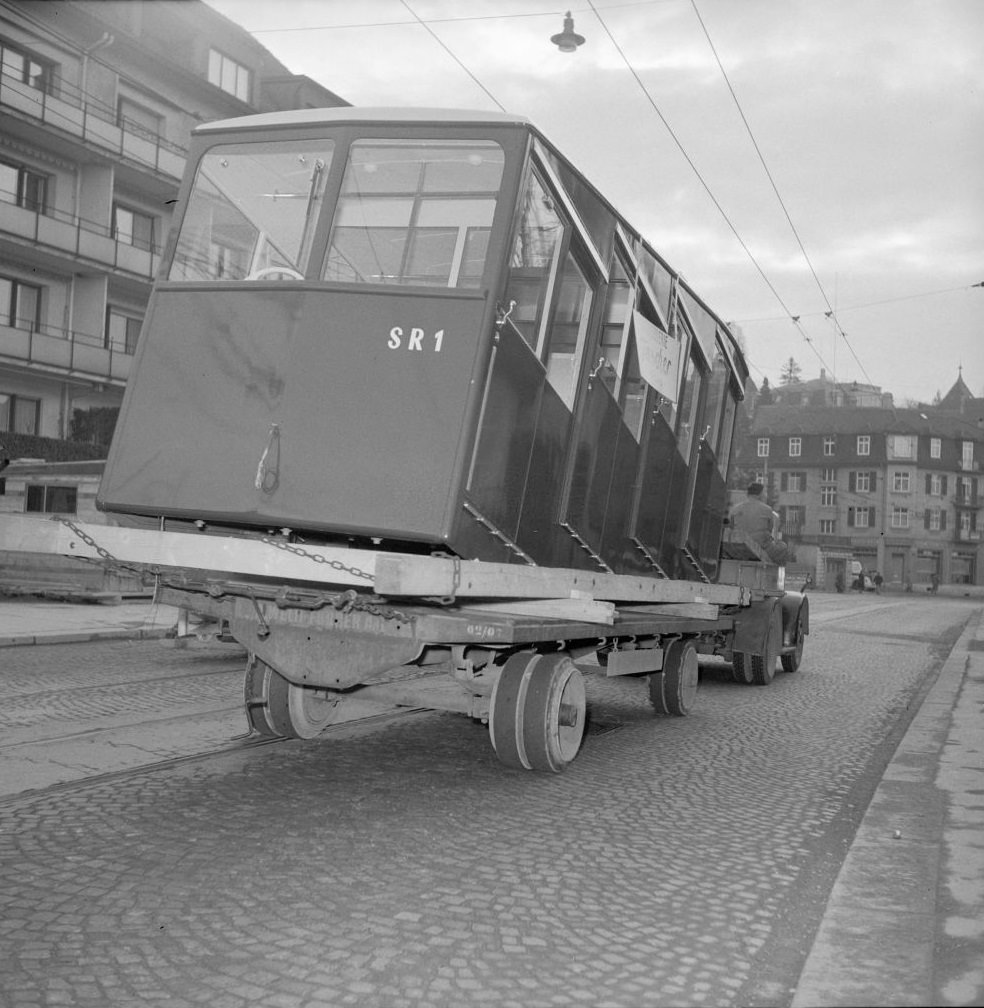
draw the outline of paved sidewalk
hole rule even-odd
[[[155,603],[149,600],[125,602],[117,604],[87,603],[83,604],[58,601],[0,597],[0,647],[43,643],[82,642],[96,639],[165,637],[176,625],[179,612],[176,608]]]
[[[792,1002],[792,1007],[879,1005],[974,1006],[984,1004],[984,618],[984,606],[971,619],[926,696],[884,774],[842,866]],[[178,609],[145,601],[108,605],[0,599],[0,646],[101,639],[165,637],[177,626]]]
[[[868,808],[831,893],[825,914],[791,1007],[878,1005],[978,1006],[984,1004],[984,620],[979,610],[967,625],[899,745]]]

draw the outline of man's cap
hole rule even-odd
[[[747,488],[747,493],[750,495],[758,495],[762,493],[764,489],[764,484],[757,482],[752,482]]]

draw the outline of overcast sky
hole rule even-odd
[[[572,0],[575,30],[587,40],[573,53],[561,53],[548,39],[561,30],[565,8],[535,0],[207,0],[247,30],[294,72],[306,74],[354,105],[505,109],[531,119],[725,320],[739,323],[755,382],[778,383],[785,361],[794,358],[805,381],[820,374],[878,385],[894,393],[897,406],[947,392],[962,369],[972,393],[984,396],[984,287],[971,287],[984,280],[984,0]]]

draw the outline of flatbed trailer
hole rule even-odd
[[[701,654],[725,657],[739,682],[767,685],[778,668],[798,669],[809,621],[806,597],[784,591],[783,572],[758,547],[728,534],[728,486],[735,426],[750,374],[737,335],[541,131],[521,115],[473,110],[345,108],[261,114],[196,126],[174,219],[148,306],[96,502],[108,525],[13,519],[0,528],[0,545],[124,564],[153,576],[161,600],[202,616],[246,647],[245,704],[252,728],[265,735],[311,738],[355,698],[452,710],[486,722],[499,759],[511,767],[556,772],[576,757],[586,720],[585,672],[644,677],[657,714],[685,716],[696,702]]]
[[[780,664],[787,673],[798,670],[810,621],[807,597],[781,589],[781,569],[758,559],[731,560],[737,583],[721,584],[504,564],[339,547],[307,550],[278,535],[256,538],[139,530],[6,515],[0,521],[0,549],[52,553],[143,572],[156,583],[156,599],[205,620],[194,632],[226,635],[247,649],[244,702],[251,730],[269,737],[312,738],[345,715],[355,701],[453,711],[487,724],[498,760],[515,769],[559,772],[577,756],[588,718],[584,674],[643,677],[656,714],[683,717],[693,711],[699,689],[699,655],[717,655],[732,663],[736,682],[768,685]],[[192,633],[191,620],[181,620],[181,632]]]

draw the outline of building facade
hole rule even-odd
[[[984,401],[967,395],[960,408],[930,407],[910,409],[843,406],[770,405],[757,407],[740,454],[743,473],[752,474],[766,485],[766,497],[779,514],[784,536],[794,546],[798,564],[812,571],[818,585],[834,590],[839,579],[848,586],[852,580],[852,564],[881,573],[889,586],[920,589],[933,584],[984,584],[982,549],[984,498]]]
[[[14,458],[25,453],[9,447],[33,436],[67,439],[78,411],[111,411],[119,406],[183,172],[191,129],[200,122],[264,111],[349,104],[307,77],[293,75],[247,32],[199,0],[127,0],[123,2],[0,0],[0,442]]]

